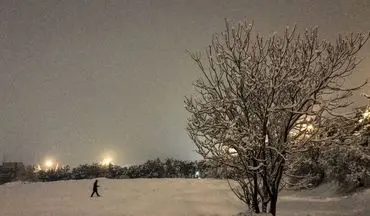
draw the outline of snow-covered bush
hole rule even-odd
[[[97,163],[92,163],[94,164],[87,164],[81,165],[77,167],[72,169],[72,174],[71,174],[73,179],[89,179],[101,177],[106,177],[108,172],[108,168]]]
[[[299,155],[299,157],[294,160],[292,165],[289,168],[287,172],[287,186],[291,188],[298,189],[302,189],[315,187],[324,182],[326,177],[325,172],[325,168],[320,160],[322,156],[321,151],[317,148],[311,146],[306,151]]]
[[[70,168],[67,164],[67,166],[61,167],[59,169],[41,170],[36,173],[36,178],[42,181],[53,181],[66,180],[71,179],[71,175]]]
[[[321,161],[322,167],[324,167],[327,173],[328,179],[336,181],[340,186],[343,191],[348,191],[358,188],[356,187],[370,186],[370,138],[370,115],[367,113],[370,111],[369,107],[364,107],[357,112],[357,120],[350,125],[343,128],[347,130],[342,131],[342,139],[322,151],[322,157]]]

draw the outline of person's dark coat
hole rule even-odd
[[[98,192],[98,189],[99,185],[98,184],[98,180],[95,180],[94,184],[93,185],[93,191],[91,195],[92,198],[95,193],[96,193],[96,194],[99,198],[100,196]]]

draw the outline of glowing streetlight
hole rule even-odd
[[[101,165],[106,166],[111,165],[109,164],[113,164],[113,159],[109,157],[107,157],[102,160],[104,161],[101,161]]]
[[[49,159],[50,160],[46,160],[44,164],[46,168],[50,169],[50,167],[51,169],[53,165],[53,161]]]

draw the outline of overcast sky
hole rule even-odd
[[[106,154],[110,154],[120,164],[131,164],[157,157],[173,157],[181,159],[197,159],[193,146],[184,129],[187,115],[182,99],[192,91],[192,83],[201,74],[184,50],[202,49],[210,43],[212,33],[224,30],[224,17],[237,21],[247,18],[253,19],[258,32],[267,35],[275,31],[280,32],[288,25],[297,24],[299,30],[316,25],[320,27],[322,38],[332,39],[339,33],[370,30],[370,0],[288,0],[284,1],[244,0],[130,0],[105,1],[79,0],[24,0],[12,1],[0,0],[0,159],[19,160],[29,163],[38,163],[48,157],[54,158],[65,164],[73,165],[98,161]],[[360,66],[355,76],[350,79],[350,83],[357,83],[370,75],[370,42],[360,54],[366,58]],[[370,94],[370,87],[363,90]]]

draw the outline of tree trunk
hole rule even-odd
[[[258,213],[259,215],[260,211],[258,204],[255,204],[254,202],[253,207],[254,211],[257,215]]]
[[[253,178],[254,178],[254,188],[252,201],[254,210],[256,214],[260,213],[259,205],[258,200],[258,186],[257,175],[255,174]]]
[[[267,213],[267,208],[268,202],[263,201],[262,206],[262,213]]]
[[[273,192],[273,194],[271,198],[270,205],[270,213],[274,216],[276,216],[277,202],[278,192]]]

